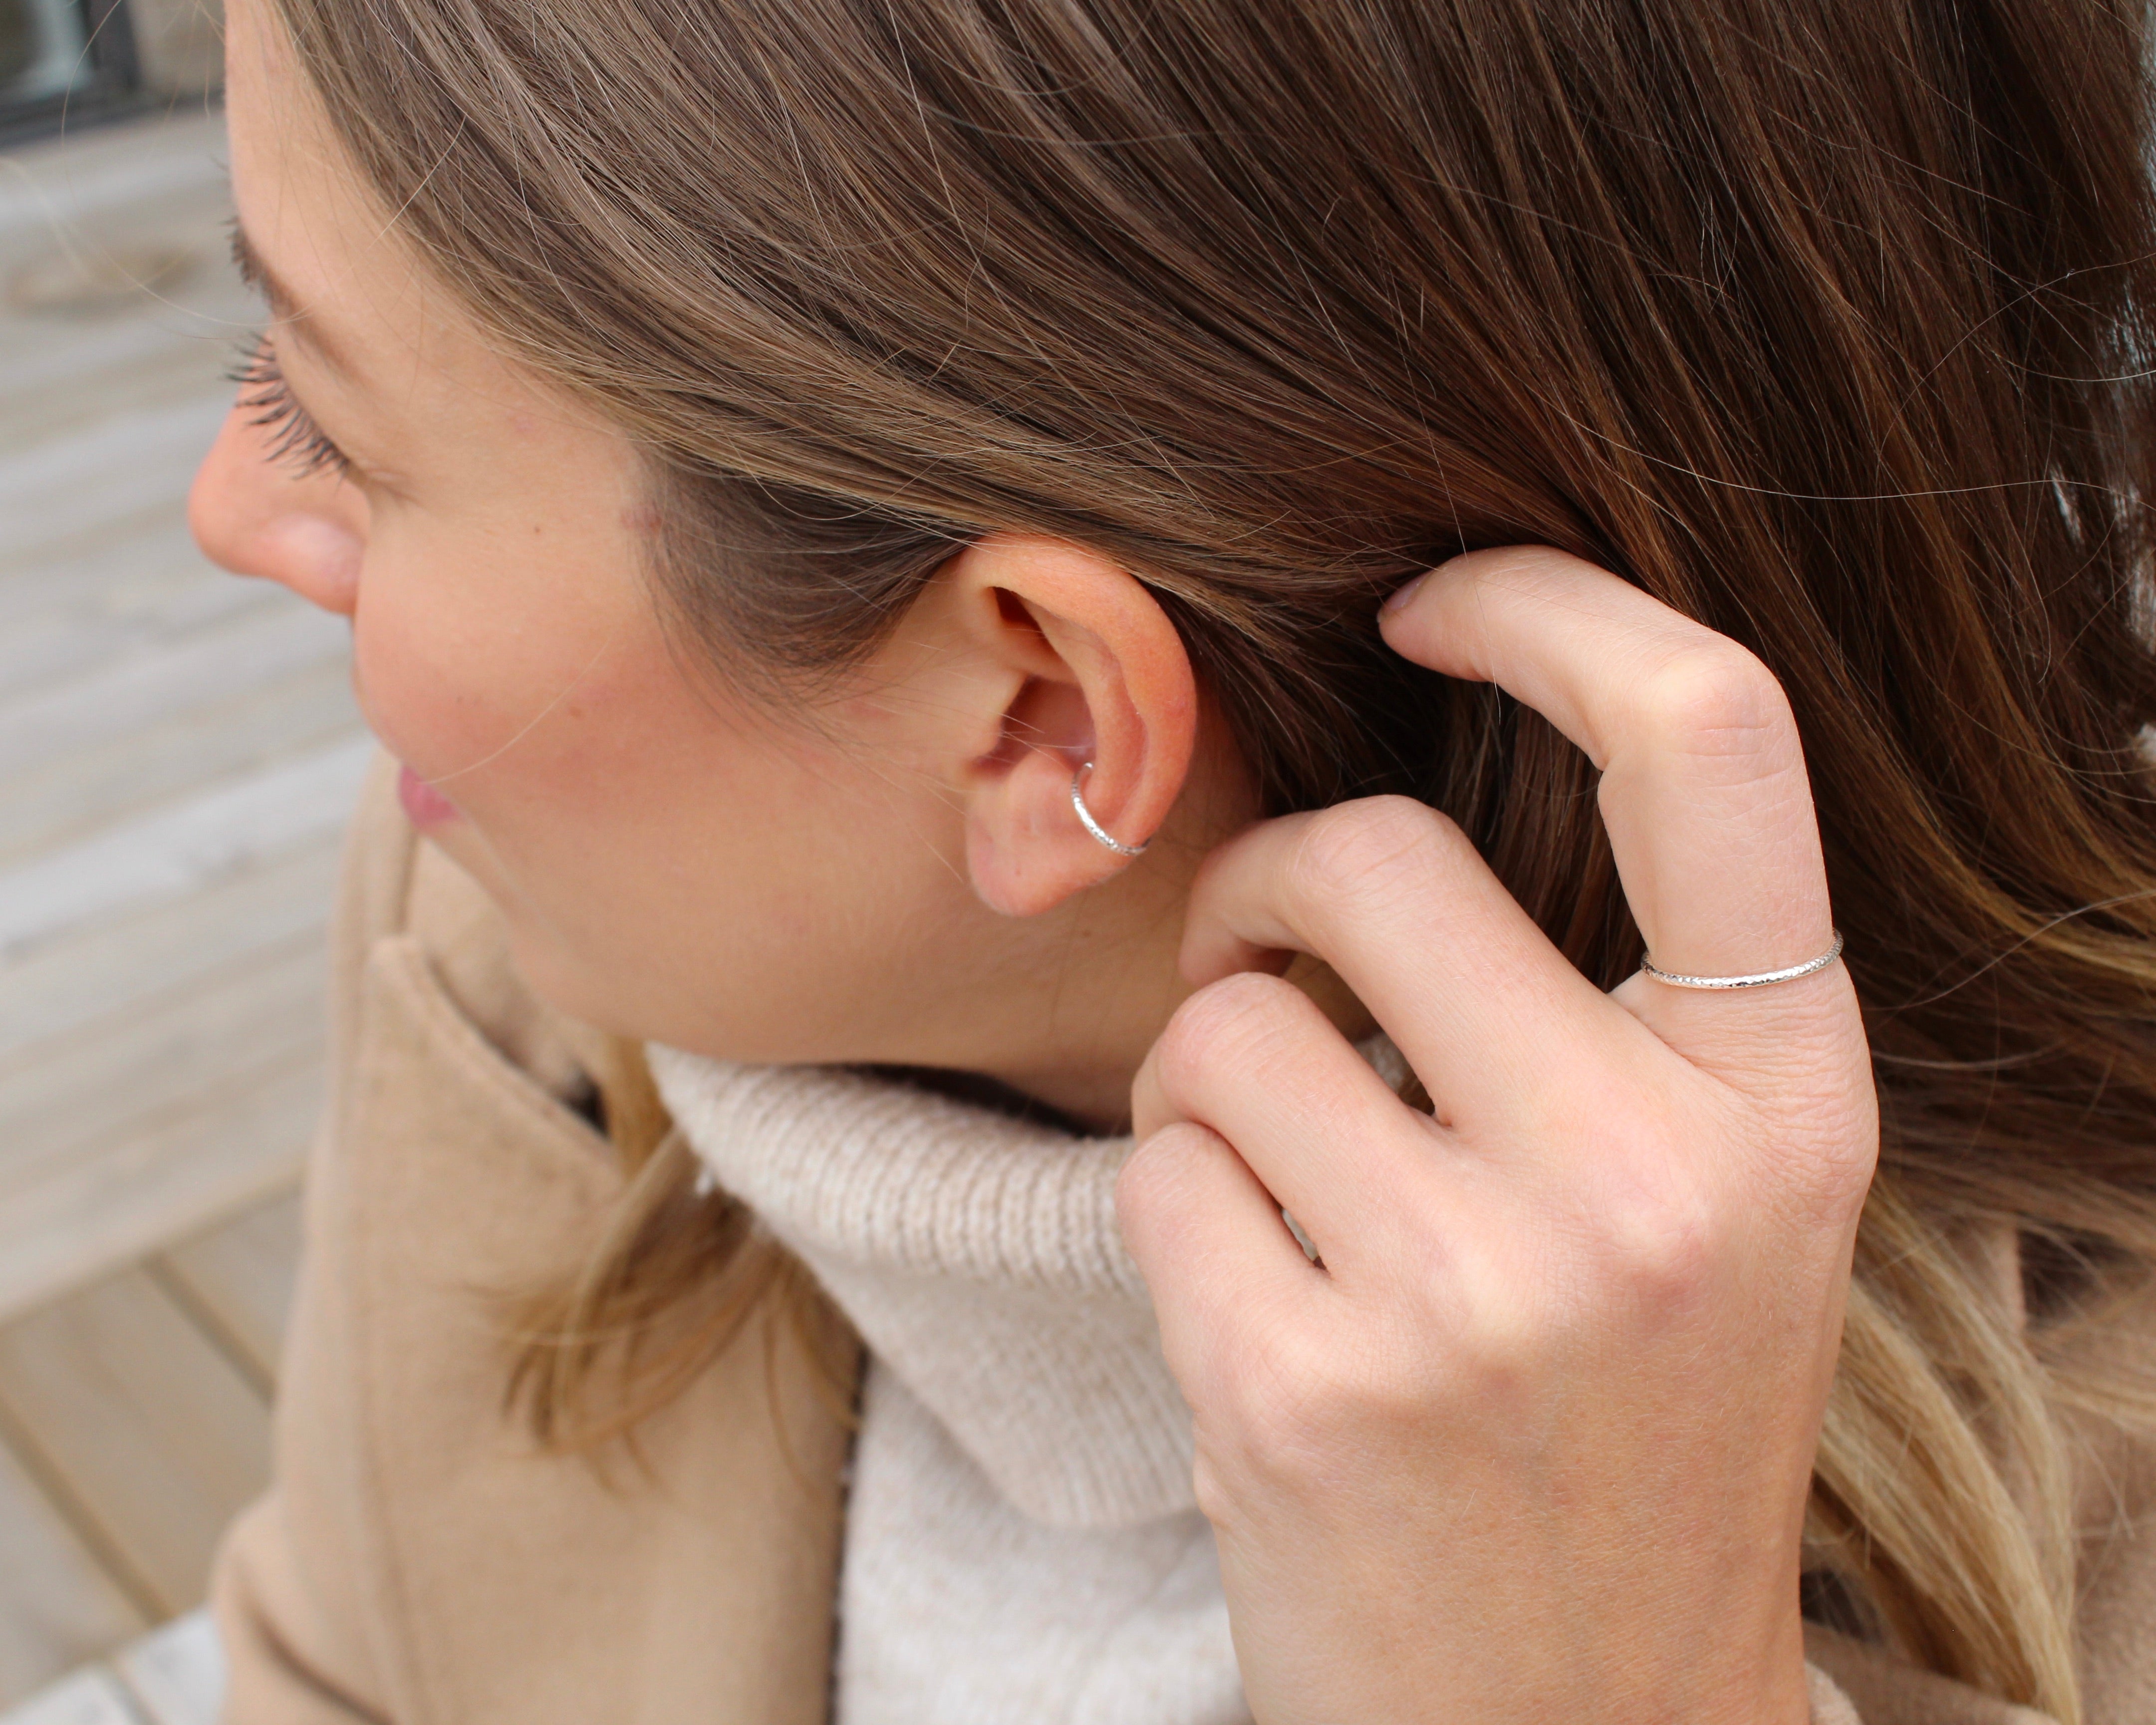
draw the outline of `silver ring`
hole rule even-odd
[[[1070,798],[1077,816],[1091,837],[1114,853],[1127,858],[1136,858],[1147,850],[1149,840],[1134,846],[1123,844],[1114,838],[1097,821],[1085,802],[1081,788],[1084,776],[1092,769],[1094,763],[1088,761],[1079,768],[1071,780]]]
[[[1817,957],[1785,968],[1748,975],[1713,977],[1676,974],[1659,969],[1648,957],[1642,957],[1641,971],[1656,980],[1671,986],[1696,989],[1722,990],[1750,988],[1794,980],[1823,970],[1841,956],[1845,938],[1837,928],[1830,950]]]

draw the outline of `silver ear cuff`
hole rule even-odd
[[[1083,798],[1081,785],[1086,774],[1092,770],[1094,763],[1088,761],[1078,768],[1071,781],[1070,797],[1077,817],[1091,836],[1110,850],[1125,858],[1136,858],[1147,850],[1149,840],[1134,846],[1123,844],[1110,834],[1096,819]]]

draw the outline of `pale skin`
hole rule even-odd
[[[338,460],[304,472],[237,408],[201,470],[192,521],[211,555],[352,619],[357,688],[369,724],[412,772],[414,814],[501,906],[522,969],[559,1006],[605,1029],[739,1060],[911,1064],[983,1074],[1100,1127],[1136,1125],[1118,1204],[1197,1424],[1200,1502],[1215,1523],[1250,1703],[1264,1722],[1798,1721],[1806,1717],[1796,1580],[1804,1499],[1877,1129],[1861,1024],[1842,968],[1743,994],[1686,993],[1639,976],[1605,996],[1563,962],[1441,817],[1391,798],[1259,824],[1243,763],[1161,607],[1131,574],[1086,547],[992,532],[952,559],[860,678],[811,716],[752,701],[670,642],[651,600],[644,477],[625,435],[499,354],[360,189],[262,10],[232,5],[228,114],[242,229],[272,289],[269,349]],[[1435,671],[1497,683],[1547,716],[1604,768],[1600,796],[1629,900],[1658,962],[1675,971],[1723,975],[1786,965],[1825,949],[1832,924],[1801,751],[1780,690],[1753,658],[1598,569],[1532,547],[1466,557],[1435,572],[1381,620],[1393,647]],[[1401,1104],[1350,1047],[1373,1019],[1394,1037],[1436,1101],[1435,1120]],[[1152,845],[1132,861],[1087,836],[1068,803],[1071,773],[1088,760],[1087,800],[1111,834]],[[1279,1219],[1285,1204],[1322,1253],[1312,1265]]]

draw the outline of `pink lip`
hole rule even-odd
[[[457,818],[461,811],[436,788],[423,780],[408,766],[401,769],[398,783],[398,797],[403,810],[413,825],[423,829],[440,825]]]

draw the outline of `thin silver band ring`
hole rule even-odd
[[[1123,844],[1110,834],[1095,818],[1083,798],[1081,786],[1084,777],[1092,769],[1094,763],[1089,761],[1078,768],[1071,781],[1070,797],[1076,814],[1090,835],[1101,845],[1119,855],[1127,858],[1137,858],[1147,849],[1150,840],[1132,846]]]
[[[1837,928],[1830,950],[1817,957],[1785,968],[1747,975],[1713,977],[1676,974],[1659,969],[1649,958],[1642,957],[1641,971],[1656,980],[1671,986],[1695,989],[1722,990],[1757,988],[1794,980],[1820,972],[1835,962],[1844,949],[1844,937]]]

